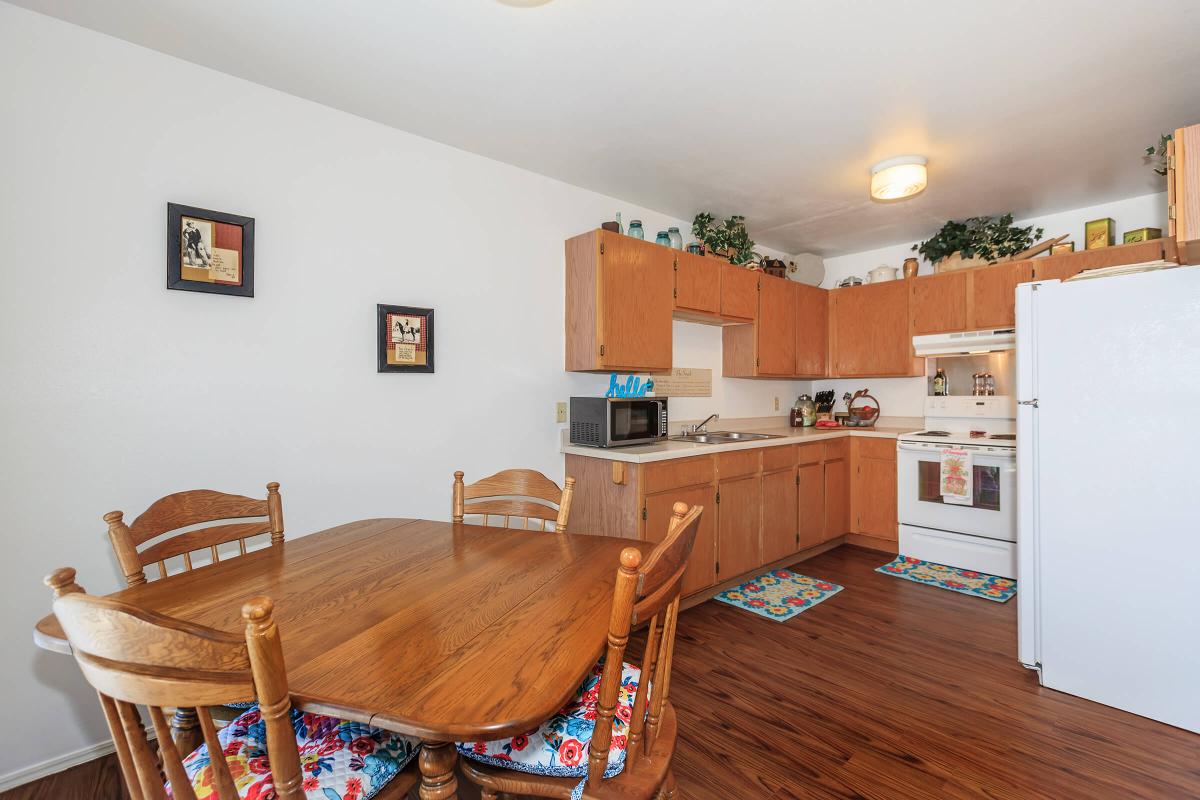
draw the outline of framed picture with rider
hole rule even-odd
[[[253,218],[172,203],[168,203],[167,237],[168,249],[168,288],[249,297],[253,297],[254,261],[253,257],[254,223]]]
[[[377,372],[434,372],[434,309],[426,308],[377,304]]]

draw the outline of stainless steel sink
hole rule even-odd
[[[708,435],[736,441],[753,440],[761,440],[777,438],[783,438],[782,435],[744,432],[738,432],[718,431]]]
[[[722,431],[716,432],[678,435],[669,437],[669,440],[707,444],[718,444],[742,441],[759,440],[778,438],[783,438],[779,435]]]
[[[734,440],[709,434],[689,434],[687,435],[680,435],[667,437],[673,441],[677,441],[708,444],[727,443]]]

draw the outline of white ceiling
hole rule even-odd
[[[491,0],[107,0],[16,0],[23,6],[417,134],[684,218],[702,210],[743,214],[758,241],[788,252],[844,253],[928,236],[947,218],[1013,210],[1018,216],[1065,209],[1164,189],[1139,153],[1163,131],[1200,120],[1200,1],[1033,0],[558,0],[537,8],[513,8]],[[906,152],[929,156],[930,189],[902,204],[876,204],[867,198],[869,165]]]

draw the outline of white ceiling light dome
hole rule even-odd
[[[871,168],[870,194],[873,199],[885,201],[900,200],[915,196],[926,188],[928,179],[927,170],[927,158],[915,154],[896,157],[879,162]]]

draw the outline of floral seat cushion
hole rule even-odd
[[[461,756],[483,763],[541,775],[586,778],[588,763],[588,750],[594,730],[603,662],[599,662],[570,701],[556,714],[533,731],[506,739],[456,744]],[[632,716],[632,709],[641,674],[639,667],[623,662],[621,685],[614,716],[612,736],[604,778],[621,773],[625,762],[628,726]]]
[[[308,800],[368,800],[376,794],[413,759],[419,748],[419,741],[363,724],[291,709],[291,717],[302,767],[302,786]],[[245,800],[275,800],[275,793],[266,746],[266,728],[258,708],[254,706],[220,731],[218,737],[224,749],[224,756],[241,798]],[[184,759],[183,763],[198,800],[217,798],[208,748],[203,745]]]

